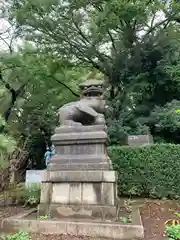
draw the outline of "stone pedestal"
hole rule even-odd
[[[47,169],[42,183],[40,204],[38,210],[38,215],[50,215],[54,217],[68,217],[105,218],[109,218],[111,219],[116,217],[116,173],[111,168],[111,163],[106,150],[108,139],[105,126],[79,126],[77,127],[61,127],[56,129],[55,133],[52,137],[52,141],[56,148],[56,154],[52,159]]]

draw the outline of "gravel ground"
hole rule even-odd
[[[80,237],[70,236],[66,235],[68,236],[50,235],[36,234],[32,234],[31,237],[32,240],[94,240],[94,239],[87,237]],[[96,238],[95,240],[97,240]]]
[[[0,206],[0,222],[5,218],[10,217],[10,216],[18,214],[24,211],[24,208],[21,206],[16,207],[18,206],[7,206],[9,207]]]
[[[145,203],[143,207],[141,207],[141,215],[145,231],[145,240],[163,240],[168,239],[164,236],[165,226],[165,222],[170,219],[178,219],[178,218],[175,213],[177,212],[180,213],[180,206],[178,202],[174,201],[151,201],[153,202],[147,201],[149,202]]]

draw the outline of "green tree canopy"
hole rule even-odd
[[[180,45],[179,41],[180,5],[179,1],[165,1],[155,0],[151,1],[127,0],[120,1],[114,0],[109,1],[105,0],[95,1],[77,0],[79,1],[35,0],[30,1],[26,0],[9,0],[9,20],[18,30],[19,36],[33,43],[39,55],[47,57],[50,61],[53,67],[49,66],[42,71],[46,73],[46,77],[49,76],[49,68],[54,73],[58,64],[58,70],[65,73],[69,72],[66,66],[75,66],[74,71],[78,72],[78,67],[93,68],[97,70],[103,74],[109,84],[110,93],[108,98],[110,107],[108,115],[108,123],[111,137],[116,141],[120,140],[122,135],[152,131],[154,126],[150,124],[149,117],[156,106],[162,107],[174,99],[179,100],[179,61]],[[56,65],[51,59],[60,59],[62,69],[56,61]],[[37,64],[38,69],[34,69],[33,73],[42,68]],[[63,83],[69,83],[64,79]],[[75,84],[71,87],[75,90]],[[48,85],[44,88],[48,89]]]

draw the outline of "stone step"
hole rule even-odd
[[[32,218],[29,217],[28,214],[22,214],[22,216],[18,215],[3,220],[2,227],[4,229],[12,229],[15,231],[20,231],[18,230],[37,233],[49,234],[70,235],[78,237],[85,236],[92,237],[90,238],[96,239],[100,238],[105,239],[121,240],[125,240],[144,239],[144,230],[142,224],[135,225],[137,223],[129,224],[122,224],[115,222],[111,222],[107,223],[100,221],[95,222],[82,220],[80,221],[73,221],[72,219],[66,220],[68,219],[55,220],[51,219],[47,220],[40,220],[34,217]]]

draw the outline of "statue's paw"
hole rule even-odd
[[[105,123],[105,119],[103,114],[99,114],[95,120],[95,124],[100,125],[102,124],[103,126]]]
[[[76,126],[81,126],[83,125],[79,122],[74,122],[73,125]]]

